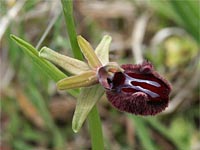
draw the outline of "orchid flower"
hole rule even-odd
[[[82,88],[81,92],[78,99],[75,112],[73,117],[72,126],[73,130],[76,132],[80,129],[88,114],[96,103],[98,99],[100,99],[104,92],[106,93],[108,101],[116,108],[119,110],[137,115],[154,115],[164,110],[168,106],[169,96],[171,89],[171,85],[162,77],[154,70],[153,65],[149,62],[145,61],[141,64],[130,64],[120,65],[115,62],[109,62],[109,48],[111,41],[111,37],[107,35],[103,37],[100,43],[94,51],[92,47],[83,37],[79,36],[77,38],[79,46],[84,56],[87,61],[87,63],[58,53],[50,49],[51,48],[43,47],[40,52],[39,56],[53,62],[61,67],[69,73],[73,75],[63,79],[57,82],[57,87],[61,90],[65,90],[77,88]]]

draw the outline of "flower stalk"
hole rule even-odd
[[[95,103],[102,95],[101,92],[96,99],[94,99],[93,103],[89,109],[91,109],[93,108],[92,114],[89,114],[89,128],[91,136],[92,142],[92,149],[97,150],[95,149],[103,150],[104,148],[104,144],[103,140],[101,124],[100,117],[96,108]],[[71,0],[61,0],[66,23],[70,40],[70,41],[74,55],[74,57],[80,60],[84,59],[83,58],[82,54],[80,53],[80,49],[77,42],[75,28],[73,17],[72,12],[73,14],[73,1]],[[76,122],[73,124],[72,124],[74,131],[78,131],[80,128],[86,117],[89,112],[81,113],[81,115],[83,115],[82,119],[79,125],[81,126],[77,128],[74,128]],[[75,115],[76,116],[73,118],[73,121],[78,119],[80,115],[79,116]],[[81,105],[77,105],[76,107],[75,113],[76,115],[77,113],[76,109],[77,110],[79,110],[79,107],[77,107]],[[77,100],[77,103],[82,103],[82,101]],[[82,89],[81,91],[83,92],[88,89]],[[91,129],[95,129],[94,128],[96,127],[95,131]],[[92,99],[88,99],[86,100],[90,100]],[[79,98],[77,99],[80,99],[80,95]],[[101,91],[103,91],[102,89]],[[80,121],[79,119],[78,121]]]

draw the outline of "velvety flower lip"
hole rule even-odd
[[[106,94],[108,99],[114,107],[122,111],[123,111],[139,115],[154,115],[164,110],[168,106],[169,96],[171,89],[171,85],[162,77],[154,70],[153,65],[149,62],[145,61],[141,64],[136,65],[130,64],[125,64],[120,67],[125,70],[122,72],[116,72],[111,75],[107,75],[107,83],[105,79],[105,73],[103,79],[104,83],[99,82],[104,86],[106,85]]]

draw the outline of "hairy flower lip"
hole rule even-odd
[[[120,111],[125,112],[131,113],[132,114],[146,116],[151,115],[155,115],[159,113],[165,109],[168,105],[168,101],[154,102],[146,100],[148,99],[147,96],[147,95],[141,92],[134,93],[133,95],[129,93],[128,95],[124,94],[122,94],[106,90],[106,94],[109,101],[114,107]],[[132,97],[131,99],[129,98]]]
[[[106,89],[106,94],[108,99],[114,107],[121,111],[123,111],[131,113],[138,115],[154,115],[162,111],[168,106],[169,96],[171,89],[171,85],[161,76],[154,70],[153,66],[150,62],[146,62],[146,61],[141,64],[134,65],[132,64],[126,64],[121,66],[124,70],[124,72],[116,72],[113,76],[112,80],[111,81],[112,86],[110,85],[109,84],[109,88]]]

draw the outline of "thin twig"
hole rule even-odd
[[[2,38],[2,37],[10,23],[17,15],[20,10],[23,6],[26,1],[24,0],[19,0],[21,1],[17,1],[16,5],[11,8],[8,12],[0,21],[0,42]]]
[[[54,9],[57,10],[54,15],[47,27],[45,31],[38,42],[36,46],[36,49],[39,49],[42,43],[43,42],[50,31],[58,18],[60,16],[61,12],[61,8],[59,9]]]
[[[136,63],[141,63],[143,61],[142,48],[142,43],[145,33],[146,26],[149,18],[149,17],[146,13],[144,14],[136,20],[136,23],[134,29],[133,27],[132,38],[132,52],[134,55]]]

